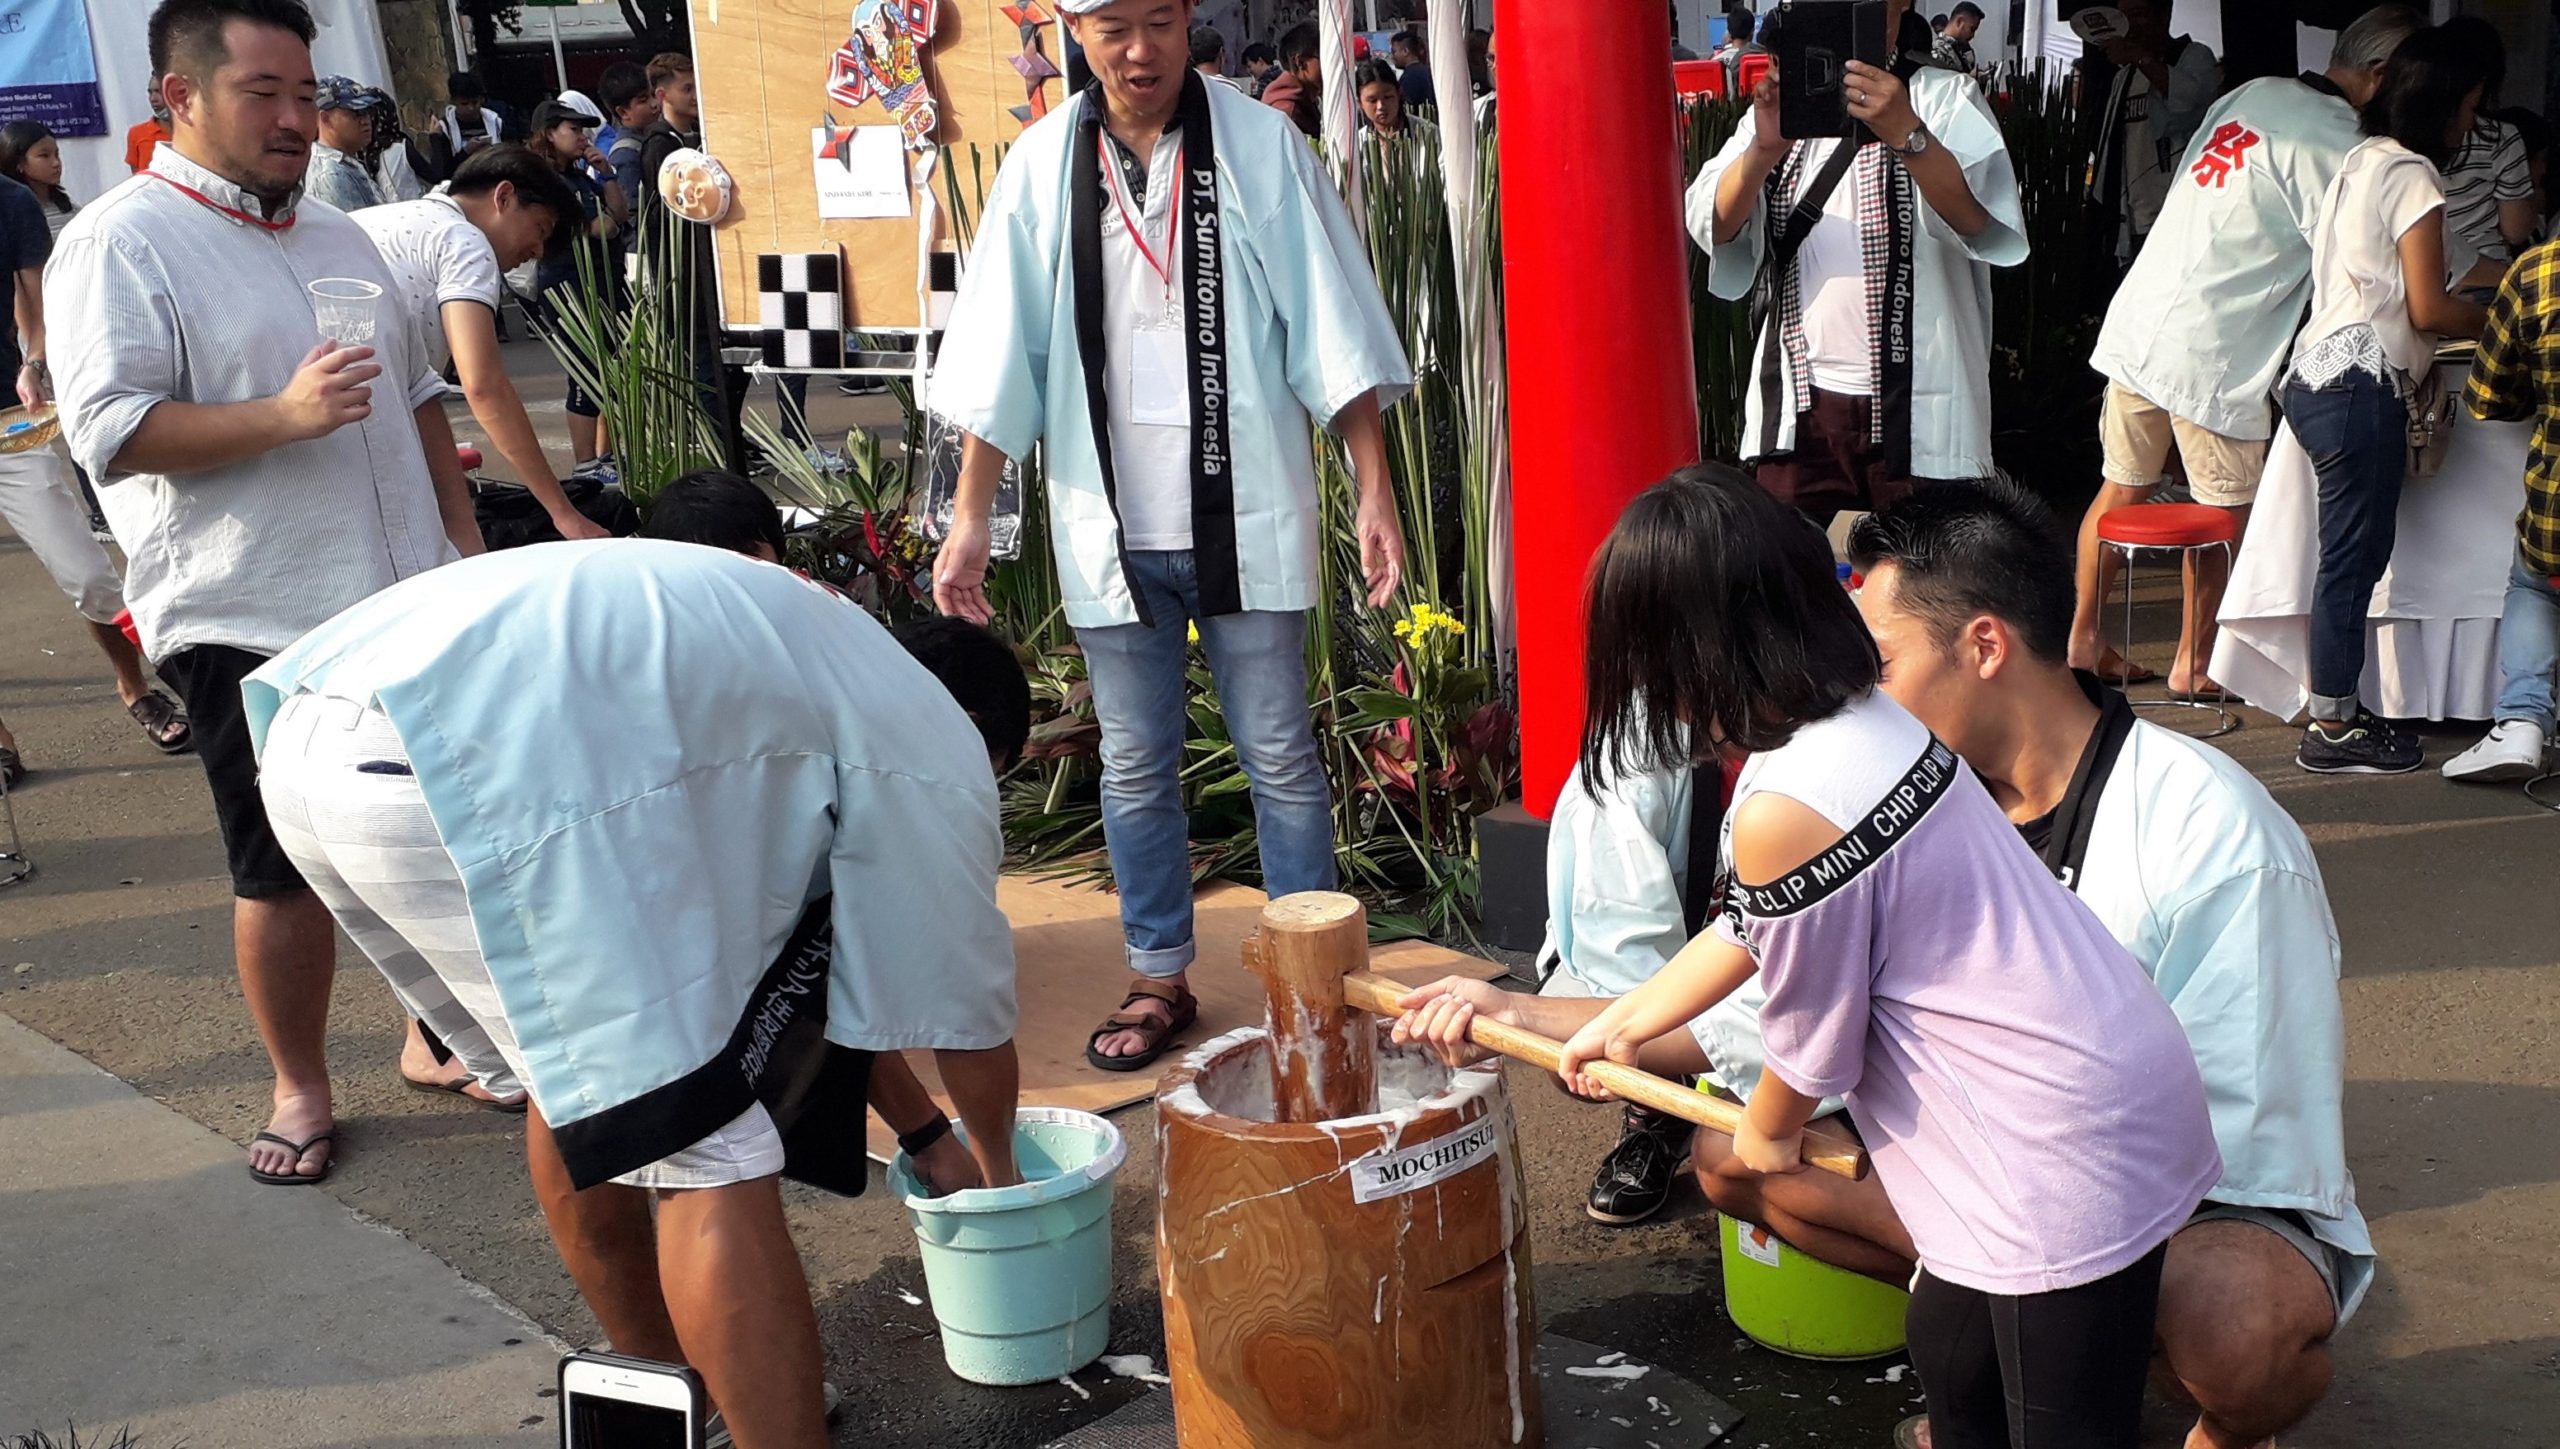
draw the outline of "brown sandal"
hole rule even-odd
[[[1089,1064],[1104,1072],[1130,1072],[1149,1066],[1167,1050],[1173,1038],[1192,1026],[1198,1018],[1197,997],[1185,986],[1168,986],[1140,977],[1121,1004],[1122,1010],[1111,1016],[1091,1034],[1085,1054]],[[1147,1046],[1139,1052],[1123,1056],[1106,1055],[1097,1050],[1101,1038],[1127,1031],[1136,1031],[1146,1038]],[[1127,1009],[1142,999],[1160,1000],[1169,1006],[1169,1016],[1162,1019]]]

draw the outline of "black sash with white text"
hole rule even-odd
[[[1193,546],[1202,614],[1213,617],[1243,612],[1235,505],[1220,198],[1210,101],[1203,77],[1187,72],[1177,114],[1181,137],[1183,215],[1176,256],[1182,257],[1185,327],[1191,409],[1191,486]],[[1098,83],[1082,93],[1070,178],[1070,238],[1076,329],[1091,428],[1107,501],[1119,518],[1118,483],[1109,425],[1107,336],[1102,231],[1106,202],[1100,171],[1104,102]],[[1130,587],[1141,624],[1156,624],[1143,592]],[[1125,530],[1119,544],[1124,578],[1129,576]]]
[[[1943,798],[1959,772],[1956,757],[1950,748],[1933,738],[1925,752],[1877,804],[1866,821],[1816,857],[1768,884],[1755,886],[1736,881],[1731,885],[1731,909],[1738,915],[1768,920],[1800,913],[1841,890],[1876,863],[1897,840],[1908,833]]]

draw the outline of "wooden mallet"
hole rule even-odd
[[[1266,983],[1276,1097],[1281,1121],[1318,1121],[1375,1111],[1375,1032],[1362,1012],[1396,1018],[1411,987],[1367,972],[1366,914],[1354,898],[1336,893],[1303,893],[1272,902],[1265,908],[1262,931],[1246,942],[1246,961]],[[1614,1096],[1731,1137],[1743,1120],[1739,1105],[1639,1069],[1604,1060],[1587,1063],[1583,1072]],[[1481,1048],[1553,1073],[1561,1062],[1560,1042],[1479,1016],[1469,1024],[1469,1041]],[[1827,1131],[1808,1128],[1803,1137],[1803,1158],[1809,1166],[1852,1180],[1865,1177],[1869,1161],[1859,1144]]]

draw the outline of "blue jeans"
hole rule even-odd
[[[2501,618],[2499,648],[2502,683],[2495,713],[2497,721],[2522,720],[2537,724],[2547,737],[2560,732],[2560,719],[2555,718],[2555,674],[2560,674],[2560,592],[2551,579],[2529,569],[2520,554],[2512,567]]]
[[[2367,620],[2374,588],[2388,565],[2396,542],[2397,509],[2405,476],[2407,405],[2383,383],[2362,371],[2351,371],[2317,392],[2288,381],[2284,395],[2285,417],[2317,472],[2318,563],[2309,616],[2311,718],[2327,723],[2354,719],[2367,649]]]
[[[1106,842],[1118,889],[1129,961],[1138,974],[1160,979],[1184,972],[1196,958],[1188,832],[1180,782],[1186,732],[1187,634],[1195,619],[1219,693],[1222,716],[1251,784],[1262,869],[1270,896],[1336,888],[1329,787],[1313,737],[1304,653],[1305,614],[1259,611],[1202,619],[1194,556],[1189,552],[1130,552],[1130,587],[1144,599],[1156,623],[1078,629],[1102,734],[1102,802]]]

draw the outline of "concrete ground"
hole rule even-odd
[[[2458,790],[2437,777],[2316,779],[2291,769],[2292,731],[2256,715],[2224,743],[2300,818],[2320,852],[2346,946],[2350,1157],[2382,1257],[2381,1281],[2338,1345],[2337,1389],[2285,1449],[2423,1445],[2560,1446],[2560,968],[2560,822],[2506,790]],[[105,669],[33,559],[0,533],[0,709],[38,772],[13,799],[40,875],[0,894],[0,1010],[236,1144],[263,1125],[268,1080],[231,972],[221,857],[202,776],[192,760],[158,758],[116,709]],[[230,1436],[210,1408],[188,1421],[172,1407],[207,1403],[202,1366],[218,1349],[238,1400],[272,1403],[296,1385],[403,1382],[458,1343],[441,1292],[380,1278],[376,1258],[417,1255],[386,1234],[365,1261],[318,1260],[345,1300],[277,1291],[287,1264],[241,1256],[218,1162],[173,1159],[159,1137],[102,1122],[26,1149],[0,1138],[10,1182],[1,1197],[0,1436],[79,1414],[88,1426],[130,1422],[197,1446],[323,1440]],[[1538,1299],[1545,1328],[1663,1364],[1747,1411],[1735,1444],[1880,1449],[1917,1394],[1878,1367],[1799,1364],[1748,1346],[1721,1312],[1713,1220],[1690,1196],[1665,1222],[1611,1231],[1583,1217],[1580,1196],[1615,1123],[1521,1074],[1514,1083],[1532,1199]],[[399,1089],[395,1010],[379,978],[346,953],[330,1042],[348,1139],[338,1174],[320,1191],[270,1190],[278,1214],[338,1206],[404,1237],[572,1344],[595,1330],[555,1260],[524,1181],[515,1120]],[[837,1444],[1014,1448],[1042,1443],[1152,1388],[1090,1369],[1081,1388],[977,1389],[944,1373],[904,1214],[878,1192],[853,1201],[795,1194],[792,1211],[820,1308],[832,1375],[849,1397]],[[1150,1112],[1120,1113],[1132,1150],[1118,1190],[1114,1352],[1163,1356],[1151,1274],[1154,1159]],[[235,1282],[244,1300],[174,1298],[142,1311],[97,1297],[102,1274],[175,1251],[201,1287]],[[486,1420],[506,1424],[549,1410],[524,1375],[486,1380]],[[59,1206],[96,1223],[80,1253],[28,1249],[26,1231]],[[103,1182],[206,1205],[137,1230]],[[820,433],[878,410],[820,392]],[[15,1078],[0,1086],[0,1133],[33,1096]],[[292,1262],[308,1257],[299,1216],[273,1229]],[[2425,732],[2437,759],[2471,742],[2459,726]],[[503,1442],[447,1437],[348,1436],[346,1444]],[[2178,1443],[2177,1417],[2161,1409],[2152,1442]],[[527,395],[557,397],[525,356]]]

